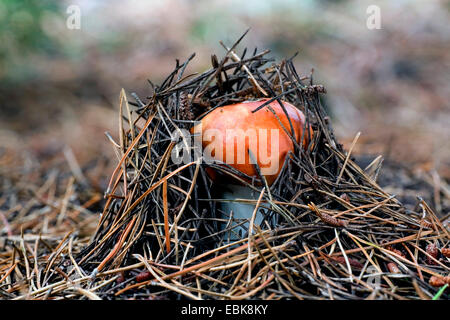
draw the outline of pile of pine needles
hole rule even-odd
[[[352,160],[352,150],[358,138],[358,133],[347,153],[334,137],[329,118],[320,101],[320,95],[326,93],[323,86],[313,84],[313,75],[300,76],[293,65],[293,57],[277,63],[267,56],[269,51],[235,54],[242,37],[230,48],[222,44],[226,53],[221,60],[212,54],[212,68],[200,74],[184,74],[194,55],[181,64],[178,60],[174,70],[160,86],[151,84],[153,94],[143,99],[134,94],[131,102],[123,90],[120,96],[120,129],[118,142],[108,135],[119,160],[104,195],[105,205],[92,239],[77,242],[72,235],[67,235],[56,245],[46,244],[47,252],[38,256],[38,238],[34,248],[22,237],[17,245],[10,241],[6,245],[15,247],[0,256],[0,294],[12,299],[45,299],[78,298],[103,299],[309,299],[418,299],[449,298],[449,231],[423,199],[419,198],[415,210],[409,210],[392,195],[386,193],[375,183],[382,163],[378,158],[363,170]],[[214,109],[225,105],[267,97],[271,101],[287,101],[296,106],[306,115],[306,122],[312,126],[314,134],[307,149],[298,147],[287,157],[280,175],[270,188],[262,183],[263,178],[250,180],[232,168],[203,163],[193,152],[188,154],[188,160],[177,164],[172,156],[180,145],[193,146],[192,137],[185,135],[202,116]],[[212,182],[205,170],[209,165],[240,180],[254,190],[258,200],[235,199],[239,202],[252,203],[266,217],[261,225],[251,224],[243,238],[231,242],[225,238],[226,231],[219,228],[219,223],[228,223],[216,203],[227,200],[215,198]]]

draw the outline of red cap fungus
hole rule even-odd
[[[293,105],[283,100],[282,102],[293,126],[294,133],[291,132],[291,127],[287,116],[279,102],[275,100],[268,105],[273,109],[274,113],[266,106],[255,112],[251,112],[269,100],[264,98],[263,100],[244,102],[217,108],[201,119],[201,128],[198,124],[194,128],[194,132],[201,133],[203,152],[209,151],[210,159],[223,161],[246,175],[259,178],[249,154],[249,149],[270,186],[274,182],[281,170],[288,152],[294,152],[294,144],[291,139],[290,134],[295,139],[297,143],[306,147],[313,131],[309,126],[309,132],[304,132],[302,144],[300,141],[305,123],[305,115]],[[219,177],[213,169],[207,172],[214,181],[218,181]]]

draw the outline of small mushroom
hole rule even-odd
[[[306,147],[312,136],[312,128],[302,134],[305,127],[305,116],[299,109],[286,101],[282,101],[285,111],[279,102],[275,101],[254,112],[259,107],[269,99],[245,102],[219,107],[215,109],[202,118],[200,123],[193,128],[195,139],[201,139],[204,160],[223,166],[227,165],[235,169],[234,177],[210,166],[206,170],[213,182],[218,196],[223,199],[246,199],[255,200],[258,195],[250,188],[241,182],[259,181],[256,185],[266,185],[259,179],[262,175],[265,179],[268,186],[272,185],[280,173],[289,152],[295,152],[295,146],[293,140],[300,146]],[[255,205],[236,202],[222,202],[218,208],[228,213],[232,211],[235,219],[251,219]],[[261,224],[263,216],[258,212],[254,224]],[[248,223],[242,226],[241,230],[245,231],[248,227]],[[235,177],[240,175],[241,181]]]

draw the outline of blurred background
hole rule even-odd
[[[99,175],[98,189],[102,189],[117,159],[104,132],[117,136],[119,95],[121,88],[145,98],[151,92],[147,79],[157,84],[171,72],[177,58],[184,62],[194,51],[196,55],[187,72],[201,72],[210,67],[210,54],[224,55],[219,39],[230,45],[248,28],[252,28],[237,50],[240,54],[244,48],[270,49],[277,60],[299,53],[295,60],[299,74],[309,74],[313,67],[315,83],[324,85],[328,91],[323,100],[330,113],[337,136],[348,149],[357,132],[362,131],[353,153],[371,158],[380,154],[386,157],[387,170],[383,180],[391,192],[402,193],[390,182],[401,181],[415,185],[411,177],[419,175],[432,189],[431,196],[440,211],[445,211],[439,197],[447,195],[450,170],[450,1],[439,0],[393,1],[330,0],[226,1],[154,0],[150,1],[118,0],[99,1],[0,0],[0,151],[15,150],[21,159],[33,159],[40,168],[61,163],[76,169],[77,162],[81,167],[100,156],[109,160],[95,174]],[[369,29],[367,8],[375,3],[380,9],[381,29]],[[78,13],[80,25],[73,28],[74,15]]]

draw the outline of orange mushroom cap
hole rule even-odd
[[[266,106],[255,112],[251,112],[269,100],[264,98],[263,100],[238,103],[217,108],[201,119],[201,126],[197,125],[193,128],[195,133],[200,133],[196,138],[197,140],[201,136],[203,151],[208,151],[211,159],[222,161],[243,173],[252,177],[259,178],[252,160],[255,159],[269,185],[275,181],[279,174],[289,151],[294,152],[294,144],[291,139],[290,135],[300,144],[305,121],[305,117],[303,113],[289,102],[281,101],[291,121],[294,131],[292,135],[289,119],[278,101],[274,101],[269,104],[274,113]],[[213,181],[218,182],[220,175],[209,167],[207,171]],[[302,145],[306,147],[313,132],[309,125],[310,135],[304,132]],[[250,149],[253,157],[248,154]]]

